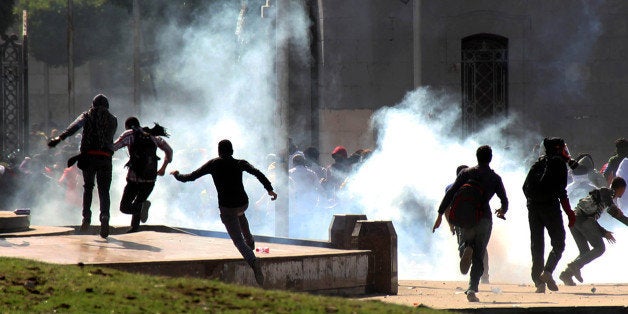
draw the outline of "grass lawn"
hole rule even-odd
[[[372,301],[364,301],[263,289],[227,284],[215,281],[195,278],[175,278],[135,274],[94,266],[70,265],[56,265],[21,259],[0,257],[0,313],[198,313],[202,312],[259,313],[430,313],[436,310],[424,308],[414,308]]]

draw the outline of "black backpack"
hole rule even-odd
[[[138,129],[134,131],[133,135],[134,137],[133,143],[130,145],[129,150],[130,159],[126,166],[130,168],[135,173],[138,178],[148,180],[155,180],[157,176],[158,160],[160,159],[156,154],[157,147],[147,132]]]
[[[482,208],[484,200],[484,190],[479,182],[470,178],[466,183],[461,186],[455,193],[448,212],[448,220],[452,225],[464,228],[472,227],[476,225],[482,216]]]
[[[542,178],[546,170],[548,162],[548,158],[546,156],[542,156],[533,164],[529,171],[522,187],[524,194],[527,198],[536,198],[545,197],[544,189],[542,182]]]

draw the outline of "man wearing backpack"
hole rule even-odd
[[[433,232],[440,226],[443,214],[456,198],[456,194],[466,185],[479,185],[482,196],[476,207],[477,211],[474,215],[476,217],[475,221],[460,222],[460,235],[462,239],[459,249],[461,258],[460,265],[461,273],[466,274],[471,266],[469,285],[465,293],[469,302],[480,302],[476,294],[479,290],[479,281],[484,271],[483,260],[492,229],[492,215],[489,203],[490,199],[496,194],[500,198],[501,208],[495,211],[498,217],[504,219],[508,208],[508,201],[505,189],[500,176],[495,173],[489,166],[492,159],[492,150],[489,145],[479,146],[476,152],[478,165],[473,167],[462,170],[451,187],[446,193],[438,209],[438,215],[433,228]]]
[[[139,120],[135,117],[129,117],[125,122],[125,127],[126,131],[114,142],[114,151],[127,146],[130,158],[125,167],[128,167],[127,178],[127,182],[121,199],[120,210],[123,213],[132,215],[131,224],[131,228],[127,231],[130,233],[139,231],[140,222],[145,223],[148,217],[148,210],[151,204],[148,198],[154,187],[157,176],[163,176],[167,166],[172,160],[173,152],[171,148],[168,144],[161,136],[169,137],[164,128],[157,124],[152,128],[141,128]],[[157,147],[165,153],[165,157],[161,167],[157,170],[159,158],[156,153]]]
[[[531,275],[536,287],[536,293],[544,293],[546,286],[552,291],[558,291],[558,287],[553,279],[552,274],[565,249],[565,231],[560,210],[561,205],[568,218],[570,228],[575,223],[575,215],[571,208],[566,190],[567,182],[567,162],[573,170],[577,167],[578,163],[572,160],[564,140],[560,138],[545,138],[543,144],[545,151],[545,155],[541,156],[532,166],[524,182],[523,190],[526,197],[531,238],[531,252],[532,260]],[[547,260],[544,265],[544,228],[550,236],[552,249],[548,256]]]
[[[579,250],[579,254],[566,268],[558,277],[566,284],[564,285],[572,286],[576,285],[572,278],[575,277],[578,281],[583,282],[581,274],[581,268],[603,254],[606,249],[603,240],[605,237],[610,244],[614,243],[615,239],[611,232],[602,227],[598,222],[598,220],[605,209],[613,217],[628,226],[628,219],[617,206],[613,200],[623,195],[626,189],[626,181],[620,177],[615,177],[612,181],[610,189],[605,187],[591,191],[589,195],[581,199],[575,209],[576,221],[574,226],[570,230]]]
[[[82,224],[80,228],[82,232],[87,231],[91,223],[91,208],[93,189],[97,181],[100,206],[100,214],[99,218],[101,223],[100,234],[101,238],[107,238],[109,234],[110,204],[110,197],[109,193],[112,177],[113,138],[117,128],[117,118],[109,112],[109,103],[107,97],[101,93],[93,97],[91,108],[80,115],[71,123],[65,131],[48,142],[48,146],[52,148],[71,135],[83,128],[80,147],[80,155],[68,159],[68,167],[78,160],[78,168],[83,171],[84,187],[82,211]]]

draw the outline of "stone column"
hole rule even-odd
[[[374,292],[395,295],[398,293],[397,247],[397,236],[393,225],[391,221],[371,221],[361,220],[356,223],[352,236],[352,245],[354,249],[369,250],[373,253],[369,259],[369,268],[367,278],[367,292]]]

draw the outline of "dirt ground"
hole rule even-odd
[[[564,286],[559,284],[559,291],[555,292],[547,290],[545,294],[538,294],[534,292],[535,288],[531,285],[504,284],[500,283],[481,284],[478,295],[479,303],[469,303],[464,292],[467,286],[466,282],[425,281],[421,280],[405,280],[399,282],[398,295],[377,296],[367,297],[361,299],[372,299],[411,306],[425,306],[437,309],[478,309],[501,308],[505,309],[544,308],[560,308],[589,307],[593,308],[598,307],[624,307],[624,312],[628,312],[628,284],[583,284],[576,286]]]

